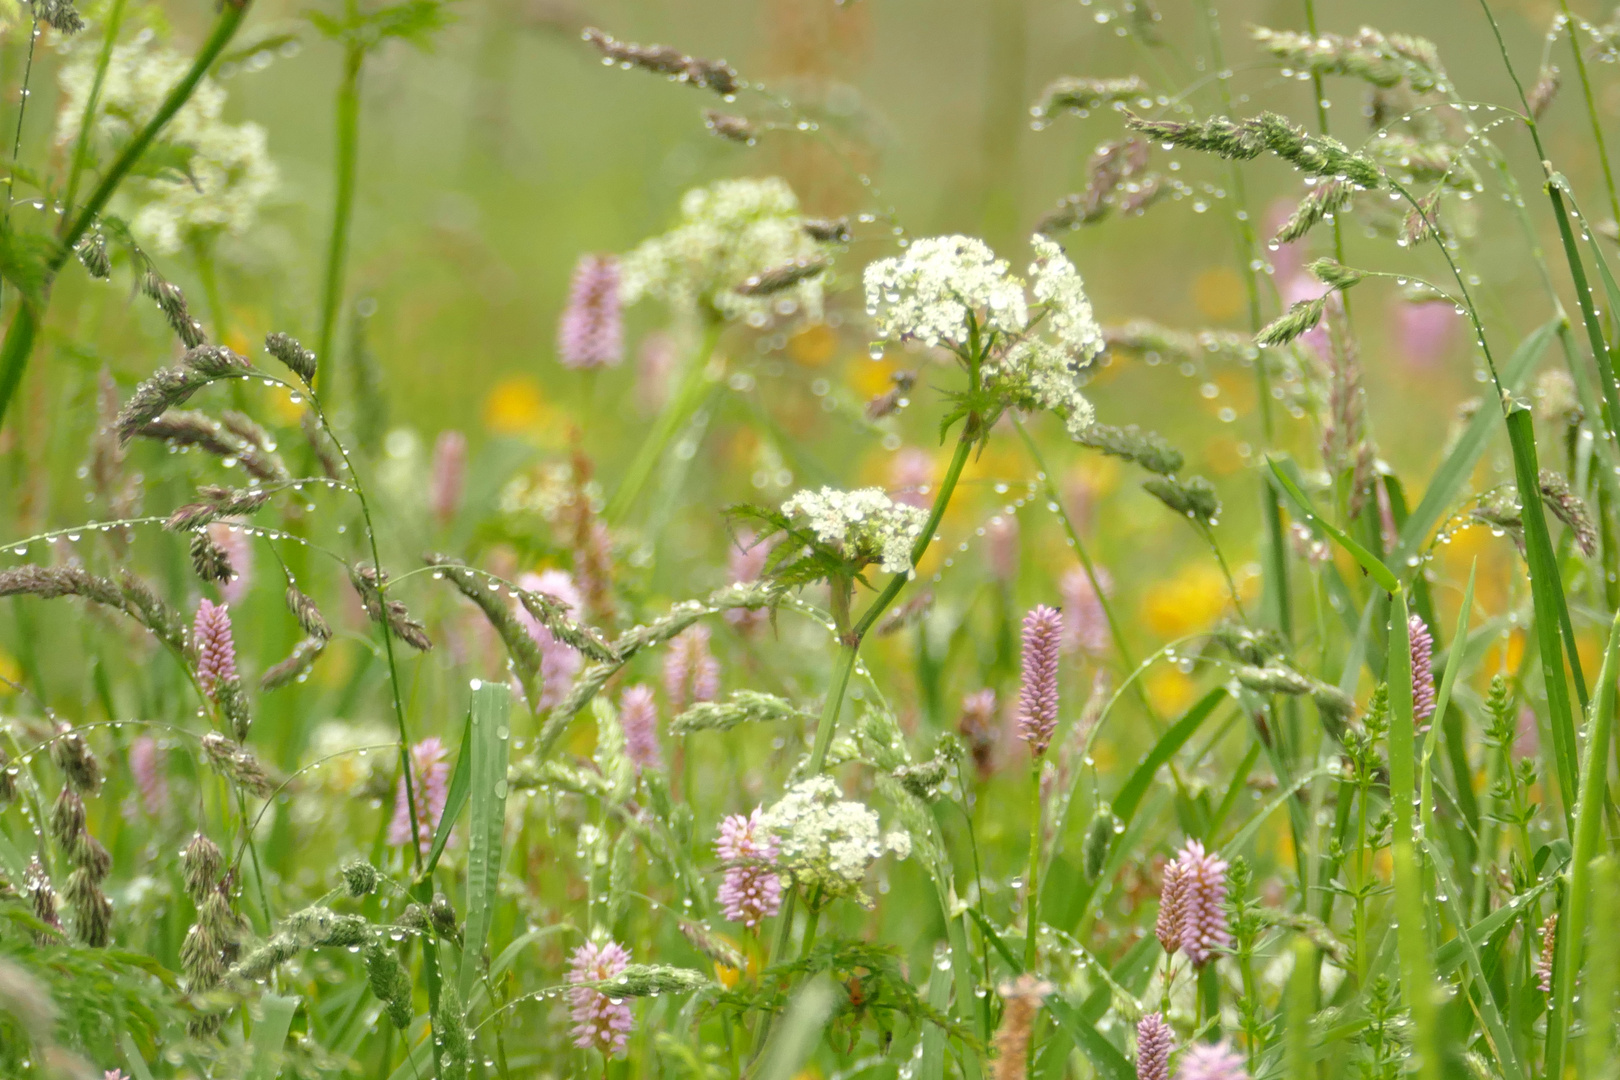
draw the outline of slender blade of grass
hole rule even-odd
[[[251,1063],[245,1080],[273,1080],[280,1073],[285,1043],[292,1020],[299,1004],[299,998],[267,994],[260,999],[262,1016],[254,1028],[251,1040],[253,1050]]]
[[[1608,748],[1613,726],[1616,696],[1616,662],[1620,649],[1620,614],[1615,615],[1588,720],[1588,732],[1582,762],[1568,883],[1558,923],[1554,967],[1554,992],[1549,1001],[1546,1048],[1546,1076],[1563,1077],[1565,1045],[1572,1022],[1576,980],[1582,965],[1583,940],[1592,908],[1590,865],[1596,856],[1603,831],[1603,815],[1607,794]]]
[[[1268,464],[1278,483],[1289,496],[1304,517],[1324,532],[1349,553],[1369,576],[1387,592],[1394,592],[1399,586],[1393,572],[1375,555],[1341,530],[1316,514],[1307,495],[1288,477],[1276,460],[1268,458]]]
[[[510,741],[509,718],[512,694],[505,684],[485,682],[473,691],[469,719],[470,746],[462,752],[471,759],[469,774],[470,830],[467,855],[466,918],[459,979],[462,1000],[469,1000],[477,976],[496,901],[501,863],[507,789],[506,776]]]
[[[1560,576],[1539,493],[1539,470],[1532,428],[1531,410],[1517,405],[1508,412],[1507,423],[1519,491],[1539,653],[1543,669],[1554,746],[1555,768],[1568,827],[1572,830],[1577,781],[1574,724],[1571,703],[1565,677],[1561,627],[1568,616]]]
[[[1393,589],[1390,618],[1387,675],[1391,713],[1389,737],[1390,798],[1394,821],[1391,849],[1393,861],[1397,945],[1403,999],[1411,1013],[1419,1075],[1425,1080],[1440,1080],[1442,1075],[1435,995],[1436,985],[1424,921],[1423,885],[1413,843],[1415,784],[1413,691],[1407,604],[1404,589]]]
[[[1597,1080],[1609,1074],[1609,1063],[1615,1051],[1614,1041],[1616,1013],[1613,1003],[1617,983],[1620,979],[1620,927],[1612,916],[1594,919],[1591,932],[1590,958],[1584,1008],[1586,1027],[1584,1052],[1585,1080]],[[1612,855],[1604,855],[1591,864],[1592,911],[1612,913],[1620,910],[1620,868]]]
[[[776,1025],[773,1036],[768,1045],[762,1066],[758,1073],[759,1080],[789,1080],[799,1074],[813,1054],[830,1019],[839,995],[829,976],[819,976],[806,982],[792,999],[781,1022]]]
[[[453,827],[468,799],[471,779],[471,762],[472,714],[470,709],[464,724],[460,749],[447,791],[446,801],[428,857],[425,861],[419,877],[424,880],[432,875],[447,843]]]

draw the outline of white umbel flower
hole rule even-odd
[[[787,305],[819,318],[824,290],[819,275],[768,296],[744,296],[733,289],[754,275],[821,254],[827,249],[804,232],[798,200],[786,181],[774,178],[726,180],[688,191],[681,200],[681,220],[669,233],[647,240],[620,260],[621,296],[627,306],[651,296],[678,310],[707,307],[726,319],[748,318],[757,323]]]
[[[865,272],[866,303],[879,335],[887,340],[913,340],[958,351],[974,347],[975,330],[984,385],[999,392],[1005,405],[1051,411],[1062,417],[1071,435],[1076,437],[1095,420],[1093,408],[1081,391],[1081,372],[1103,349],[1104,341],[1079,274],[1058,244],[1038,234],[1031,241],[1036,256],[1029,269],[1029,299],[1025,285],[982,241],[958,235],[916,240],[903,256],[870,263]]]
[[[1023,283],[1008,273],[1008,263],[997,258],[983,240],[955,235],[916,240],[901,257],[881,259],[868,265],[864,275],[866,305],[881,337],[889,340],[914,339],[929,345],[966,346],[971,339],[970,315],[976,321],[981,334],[994,330],[1009,334],[1021,332],[1029,321]]]
[[[866,488],[848,492],[824,486],[818,491],[802,490],[782,505],[783,513],[804,517],[821,542],[838,546],[851,558],[868,558],[878,561],[887,573],[908,573],[912,568],[911,551],[927,520],[927,513],[919,508],[894,502],[881,488]]]
[[[232,124],[222,119],[226,94],[216,81],[205,78],[163,132],[163,144],[183,150],[186,175],[139,179],[123,186],[138,204],[130,223],[140,241],[156,253],[173,254],[191,241],[219,233],[241,236],[256,222],[260,207],[276,188],[279,175],[268,153],[265,129],[254,123]],[[168,93],[190,68],[190,59],[156,44],[149,34],[113,48],[92,130],[97,141],[113,146],[124,143],[155,114]],[[77,139],[94,76],[99,45],[92,42],[73,47],[58,77],[63,92],[56,133],[58,144],[68,145]]]
[[[910,856],[910,837],[900,830],[884,836],[877,814],[862,803],[844,800],[836,783],[827,776],[816,776],[793,786],[762,816],[762,823],[780,843],[777,865],[791,875],[796,884],[821,890],[825,898],[850,898],[867,902],[861,886],[871,865],[889,851],[901,858]]]

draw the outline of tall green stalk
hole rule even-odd
[[[344,66],[336,100],[336,149],[334,202],[323,288],[317,356],[323,375],[322,390],[330,390],[330,374],[336,328],[342,302],[356,185],[359,142],[360,84],[366,49],[362,43],[351,41],[345,44]]]
[[[0,346],[0,427],[30,359],[43,311],[49,302],[50,282],[65,264],[75,246],[152,143],[190,97],[239,28],[252,0],[229,0],[220,9],[212,29],[185,75],[167,94],[150,121],[133,137],[108,169],[81,208],[65,213],[57,247],[45,262],[45,291],[36,299],[23,298]]]
[[[1603,831],[1603,814],[1607,788],[1608,747],[1613,728],[1616,697],[1616,661],[1620,646],[1620,614],[1615,615],[1589,717],[1581,773],[1567,889],[1557,927],[1554,992],[1549,1001],[1545,1063],[1547,1077],[1563,1077],[1565,1045],[1574,1015],[1575,983],[1582,964],[1583,941],[1591,908],[1591,862],[1596,858]]]
[[[64,210],[71,212],[84,171],[88,166],[95,119],[112,53],[116,45],[126,6],[126,0],[114,0],[108,12],[102,44],[97,57],[96,68],[81,117],[79,134],[74,147],[72,163],[63,201]]]

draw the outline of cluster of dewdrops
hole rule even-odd
[[[923,509],[895,502],[882,489],[874,487],[848,491],[823,486],[819,491],[802,490],[782,504],[783,512],[790,515],[802,515],[822,543],[840,546],[847,556],[875,558],[888,573],[909,573],[912,568],[911,552],[926,522],[927,515]]]
[[[805,233],[797,197],[785,181],[775,177],[724,180],[707,187],[690,190],[682,197],[680,222],[670,231],[644,242],[621,259],[621,298],[629,306],[648,296],[660,300],[678,311],[709,307],[727,319],[745,319],[755,325],[765,325],[772,315],[799,312],[819,319],[824,291],[818,275],[768,296],[746,296],[734,291],[736,285],[764,271],[822,254],[827,247]]]
[[[163,138],[190,151],[186,175],[145,179],[137,187],[141,204],[132,217],[131,228],[142,243],[156,253],[173,254],[198,237],[214,233],[242,235],[255,223],[260,207],[276,188],[279,175],[269,155],[265,129],[255,123],[230,124],[222,119],[226,94],[216,81],[205,78],[171,121]],[[115,145],[125,142],[156,112],[169,91],[188,71],[191,60],[157,44],[150,29],[114,49],[102,84],[95,127],[97,137]],[[84,110],[96,75],[97,42],[73,46],[59,76],[63,96],[55,134],[59,145],[70,145],[78,136]]]
[[[910,835],[899,830],[883,835],[877,814],[862,803],[843,799],[836,783],[829,777],[819,775],[796,784],[762,815],[761,823],[779,842],[778,866],[791,875],[797,885],[820,889],[825,897],[863,899],[861,886],[871,865],[888,851],[906,859],[911,851]]]

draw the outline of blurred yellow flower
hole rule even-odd
[[[1175,638],[1210,627],[1225,611],[1229,602],[1226,584],[1218,569],[1198,563],[1183,567],[1175,576],[1158,582],[1148,588],[1143,601],[1143,617],[1154,633],[1165,638]]]
[[[1154,709],[1161,714],[1173,714],[1182,712],[1191,703],[1194,693],[1192,681],[1176,667],[1162,664],[1155,667],[1145,678],[1146,690]]]
[[[889,359],[875,360],[862,358],[854,361],[849,372],[848,381],[853,390],[864,399],[874,398],[889,391],[893,386],[891,376],[900,366]]]
[[[8,695],[16,692],[16,687],[20,685],[23,677],[20,666],[13,656],[5,653],[0,653],[0,675],[5,681],[0,683],[0,695]]]
[[[1224,321],[1234,318],[1242,311],[1244,303],[1243,285],[1236,273],[1229,268],[1222,266],[1206,269],[1195,278],[1192,289],[1194,302],[1199,312],[1207,318],[1218,321]]]
[[[514,376],[502,380],[493,387],[485,401],[484,424],[489,431],[500,434],[538,433],[541,428],[549,426],[555,412],[545,402],[538,382],[530,376]]]
[[[788,354],[799,364],[810,367],[820,367],[829,362],[836,354],[839,342],[838,335],[824,324],[816,323],[807,326],[788,340]]]

